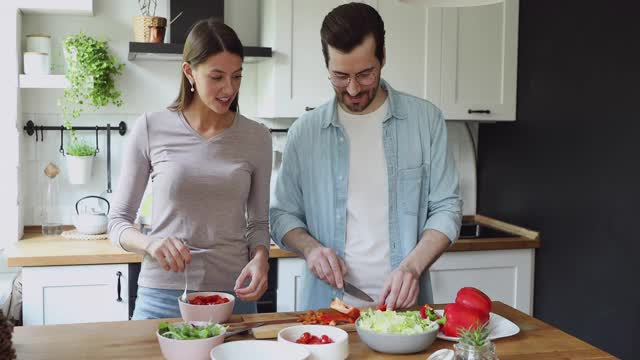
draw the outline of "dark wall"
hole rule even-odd
[[[640,346],[637,337],[640,333],[640,124],[640,6],[634,1],[582,1],[520,0],[518,70],[517,122],[512,123],[482,124],[479,131],[478,212],[541,232],[541,247],[536,253],[534,316],[623,359],[640,358]]]

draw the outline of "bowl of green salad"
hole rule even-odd
[[[435,340],[439,330],[439,325],[435,322],[425,319],[420,316],[419,311],[410,311],[400,312],[388,310],[384,311],[370,309],[362,313],[356,323],[356,329],[361,340],[374,350],[382,353],[401,354],[406,354],[419,352],[424,350],[430,346]]]
[[[224,342],[226,327],[220,324],[214,323],[195,321],[189,322],[170,323],[164,322],[160,323],[157,333],[158,341],[163,355],[167,360],[190,359],[198,359],[207,360],[212,349]]]

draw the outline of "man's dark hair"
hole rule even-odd
[[[366,4],[357,2],[339,5],[326,15],[321,26],[321,37],[322,49],[325,60],[325,64],[328,68],[329,57],[328,50],[328,45],[345,53],[349,53],[356,47],[362,44],[365,38],[369,35],[373,35],[375,42],[375,55],[382,65],[384,58],[385,36],[384,23],[378,12],[372,7]]]

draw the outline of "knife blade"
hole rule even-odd
[[[349,294],[361,300],[369,302],[374,302],[374,300],[368,295],[363,291],[352,284],[346,281],[344,281],[344,291]]]

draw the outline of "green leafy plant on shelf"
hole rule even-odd
[[[86,109],[96,110],[111,104],[119,107],[123,104],[121,93],[116,87],[115,78],[122,74],[123,64],[118,62],[116,58],[110,54],[107,41],[100,41],[81,33],[65,38],[63,46],[65,60],[67,64],[66,77],[70,84],[64,91],[63,97],[58,101],[58,105],[61,109],[64,120],[64,125],[70,132],[71,136],[66,154],[74,156],[95,156],[95,149],[85,142],[79,140],[73,127],[73,123]]]

